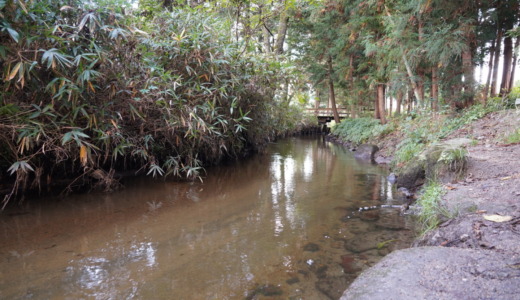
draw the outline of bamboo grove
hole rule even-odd
[[[15,195],[29,189],[41,191],[64,181],[69,191],[86,186],[112,189],[118,185],[117,174],[126,170],[153,176],[175,176],[183,178],[200,178],[203,166],[219,162],[223,159],[241,157],[248,152],[257,150],[278,134],[296,128],[301,117],[297,111],[290,112],[276,101],[276,80],[280,74],[280,66],[260,56],[245,52],[243,41],[234,39],[231,23],[214,13],[186,7],[165,9],[141,5],[146,9],[140,10],[127,1],[0,1],[1,18],[0,29],[0,62],[2,69],[2,90],[0,102],[0,164],[4,206]]]

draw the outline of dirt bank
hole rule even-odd
[[[468,167],[465,177],[458,181],[444,185],[446,192],[441,203],[458,215],[455,219],[449,220],[417,241],[415,245],[424,247],[396,251],[358,278],[344,294],[341,299],[511,299],[519,296],[520,268],[520,143],[507,144],[506,137],[520,129],[520,112],[509,110],[493,113],[451,134],[448,138],[463,137],[473,139],[473,143],[468,148]],[[388,155],[399,140],[394,134],[380,143],[383,157]]]

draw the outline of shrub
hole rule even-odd
[[[383,136],[385,134],[391,131],[391,125],[381,125],[379,120],[371,118],[359,118],[355,119],[347,119],[343,120],[340,124],[333,127],[332,132],[335,135],[341,138],[357,144],[365,143],[371,138]]]

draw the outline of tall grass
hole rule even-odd
[[[422,189],[422,193],[416,203],[420,208],[420,212],[418,215],[419,229],[422,235],[438,226],[445,219],[453,218],[457,213],[452,212],[442,204],[442,198],[446,191],[440,183],[435,181],[430,181]]]

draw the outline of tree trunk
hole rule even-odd
[[[316,91],[315,107],[316,112],[315,110],[316,116],[318,113],[318,111],[320,103],[320,93],[318,89]]]
[[[409,89],[408,92],[408,97],[407,113],[411,113],[413,106],[413,101],[414,91],[413,89]]]
[[[378,84],[377,87],[377,103],[379,110],[379,118],[381,122],[381,124],[386,124],[385,103],[385,85],[383,84]]]
[[[283,48],[287,30],[289,17],[288,16],[284,8],[280,16],[280,21],[276,40],[275,45],[275,53],[278,55],[283,54],[284,51]]]
[[[463,50],[462,55],[462,65],[464,76],[464,96],[465,101],[464,106],[467,107],[473,104],[474,100],[475,79],[474,78],[474,70],[472,50],[471,44],[473,43],[473,39],[474,35],[473,32],[468,29],[466,29],[470,32],[466,33],[467,45],[467,49]]]
[[[328,68],[329,94],[329,98],[334,117],[336,124],[340,124],[340,120],[336,105],[335,95],[334,90],[333,73],[332,58],[333,57],[329,56],[328,61]]]
[[[388,117],[391,118],[392,116],[393,108],[393,104],[394,100],[393,97],[389,97],[389,102]]]
[[[499,95],[501,95],[506,94],[509,89],[509,84],[511,77],[511,69],[513,54],[512,56],[513,48],[512,43],[512,39],[509,35],[504,38],[504,47],[503,60],[503,64],[502,83],[501,83]]]
[[[268,54],[272,52],[271,45],[271,36],[266,24],[264,22],[263,27],[263,46],[264,52]]]
[[[374,105],[374,118],[377,119],[381,119],[381,112],[379,104],[379,91],[376,87],[376,89],[374,92],[374,100],[375,98]]]
[[[502,37],[503,33],[501,29],[499,27],[496,41],[494,57],[493,70],[491,85],[490,97],[496,97],[497,93],[496,86],[497,88],[497,83],[499,62],[501,50]]]
[[[490,57],[488,65],[488,73],[486,83],[483,94],[484,105],[486,103],[489,95],[489,91],[491,80],[491,76],[493,71],[493,67],[494,57],[496,49],[495,44],[496,46],[496,40],[493,40],[492,43],[490,51]]]
[[[397,91],[396,104],[396,115],[400,115],[401,113],[401,108],[402,102],[404,95],[403,91],[400,88],[398,92]]]
[[[517,62],[517,52],[520,45],[520,37],[517,37],[515,43],[513,51],[513,61],[511,67],[511,74],[510,78],[508,94],[512,89],[514,85],[515,73]]]
[[[475,83],[474,76],[474,67],[472,61],[472,54],[470,50],[466,51],[463,51],[462,56],[464,75],[464,87],[466,106],[472,105],[474,101],[474,87]]]
[[[424,71],[420,69],[416,71],[418,79],[417,85],[417,89],[420,96],[420,101],[418,101],[417,106],[420,108],[422,108],[426,106],[424,102],[425,91],[424,84]]]
[[[434,112],[438,111],[438,105],[439,87],[438,72],[438,68],[434,66],[431,71],[432,73],[432,79],[431,94],[432,100],[431,107]]]
[[[235,32],[237,43],[239,40],[239,36],[240,38],[239,31],[240,25],[239,27],[240,22],[241,10],[241,6],[239,3],[237,8],[236,25]]]
[[[244,31],[245,45],[245,49],[249,50],[250,48],[251,32],[252,34],[251,25],[251,15],[250,17],[251,11],[250,2],[246,2],[245,8],[244,27]]]

